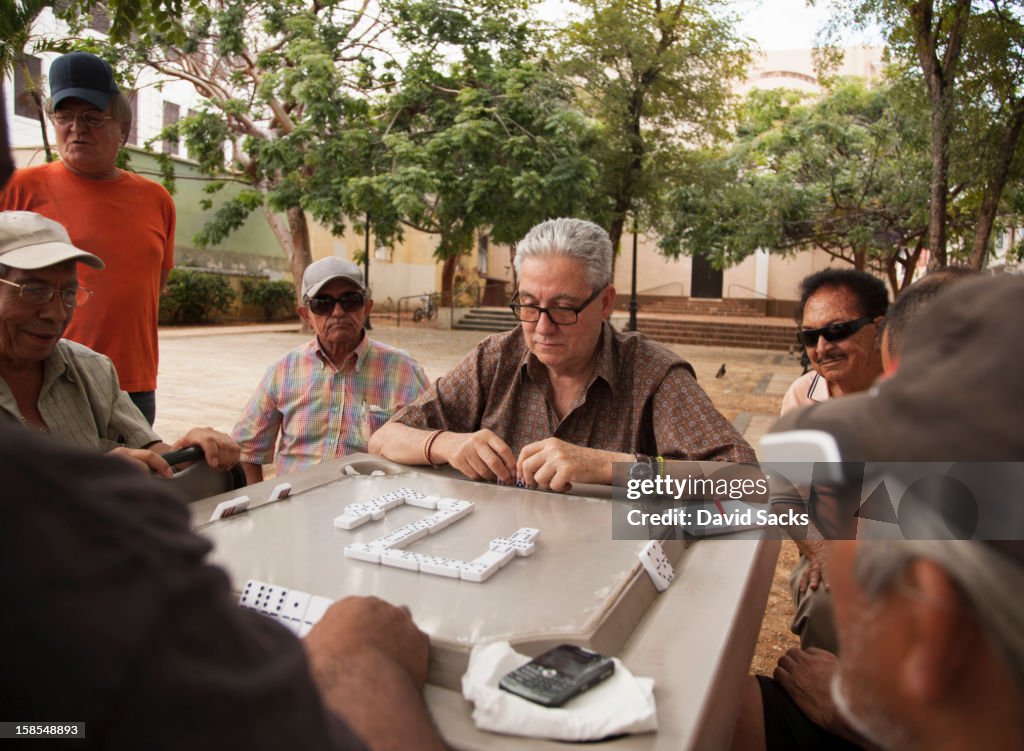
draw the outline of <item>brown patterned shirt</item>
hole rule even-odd
[[[527,350],[521,329],[487,337],[459,364],[392,417],[392,421],[422,429],[443,429],[465,433],[487,428],[502,438],[516,455],[528,444],[553,436],[573,444],[608,451],[644,454],[682,460],[755,461],[754,451],[716,409],[695,379],[692,366],[670,351],[641,334],[617,332],[605,322],[599,345],[595,370],[585,391],[574,401],[565,417],[559,421],[546,368]]]

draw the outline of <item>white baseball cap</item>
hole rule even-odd
[[[83,263],[97,269],[104,268],[104,262],[97,256],[73,246],[65,228],[57,222],[33,212],[23,211],[2,211],[0,215],[0,264],[22,270],[34,270],[73,260]]]
[[[354,282],[365,295],[367,290],[364,281],[363,273],[359,266],[349,261],[333,256],[316,261],[309,265],[303,274],[302,287],[302,294],[304,298],[313,297],[325,284],[334,279],[344,279]]]

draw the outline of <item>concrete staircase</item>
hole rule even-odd
[[[638,321],[638,330],[659,342],[785,351],[796,345],[796,325],[785,319],[775,319],[765,318],[765,324],[729,320],[715,321],[687,319],[663,319],[640,317]]]
[[[507,308],[475,308],[468,312],[453,328],[463,330],[501,332],[508,331],[516,327],[518,323],[511,311]]]
[[[639,330],[659,341],[671,343],[734,347],[769,350],[788,351],[795,343],[795,326],[789,319],[766,318],[748,305],[728,300],[680,300],[671,303],[694,303],[693,309],[701,313],[691,312],[687,318],[675,308],[668,310],[657,309],[652,305],[644,305],[641,309],[642,316],[638,320]],[[500,332],[513,329],[518,323],[508,308],[502,307],[473,308],[453,328],[461,330]],[[665,314],[664,318],[656,317],[658,313]],[[713,309],[726,312],[708,312]]]
[[[755,307],[743,301],[730,299],[689,298],[679,297],[677,298],[666,298],[653,302],[644,303],[639,307],[643,313],[652,314],[660,314],[714,316],[749,317],[765,315]]]

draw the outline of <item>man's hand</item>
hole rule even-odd
[[[445,747],[426,709],[422,693],[428,673],[429,649],[427,637],[416,627],[407,611],[371,597],[349,597],[333,605],[304,640],[314,679],[328,708],[343,718],[370,748],[385,751],[441,751]]]
[[[173,476],[172,469],[159,453],[149,449],[135,449],[124,447],[118,447],[108,452],[109,455],[118,457],[128,461],[146,473],[151,472],[162,477],[169,478]]]
[[[618,461],[633,461],[634,456],[581,447],[553,437],[524,446],[515,467],[519,478],[528,487],[536,487],[562,492],[570,491],[573,483],[610,484],[612,479],[612,463]]]
[[[848,725],[832,700],[831,685],[834,676],[839,668],[838,656],[828,651],[813,647],[807,650],[792,647],[779,660],[773,676],[810,720],[819,726],[858,745],[864,744],[864,740]]]
[[[397,664],[411,679],[417,690],[422,690],[427,678],[429,651],[428,638],[413,622],[408,609],[396,607],[375,597],[353,597],[343,599],[331,606],[306,637],[304,642],[317,678],[346,670],[346,662],[353,654],[367,652],[377,658]]]
[[[826,592],[830,591],[830,583],[828,579],[826,566],[827,558],[826,552],[827,548],[825,541],[808,541],[797,541],[797,546],[807,559],[808,564],[802,575],[799,586],[799,594],[804,594],[808,588],[815,590],[823,584]]]
[[[493,432],[486,428],[472,433],[460,433],[446,432],[439,434],[432,446],[431,454],[437,464],[445,461],[470,479],[491,481],[496,479],[502,482],[509,483],[513,481],[516,464],[516,460],[509,446]]]
[[[192,429],[171,447],[175,450],[188,446],[197,445],[203,449],[207,464],[212,468],[222,470],[229,469],[239,462],[240,448],[236,442],[229,436],[210,427]]]

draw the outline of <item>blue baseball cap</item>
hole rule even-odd
[[[111,66],[105,61],[90,53],[77,51],[62,56],[53,61],[49,71],[49,80],[53,107],[56,108],[64,99],[77,98],[88,102],[99,109],[105,111],[114,95],[120,92],[114,80]]]

